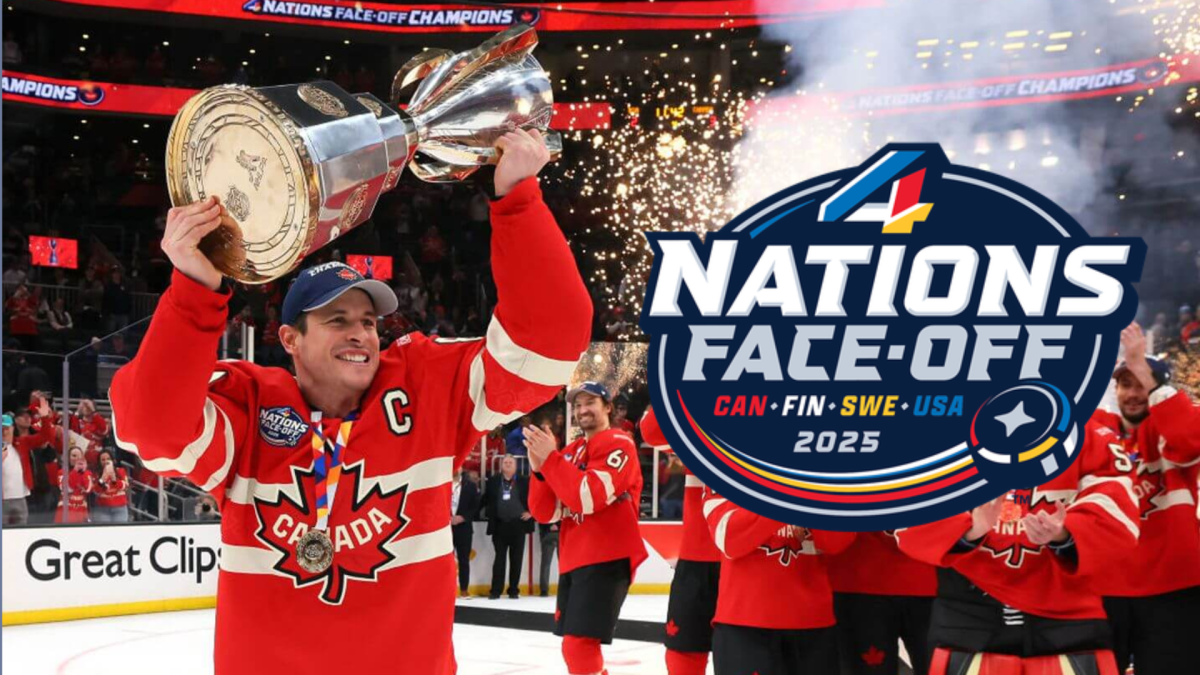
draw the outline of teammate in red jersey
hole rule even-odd
[[[1011,491],[969,512],[938,522],[895,531],[902,552],[939,567],[938,590],[931,621],[930,640],[934,648],[929,675],[945,675],[971,672],[998,675],[1117,675],[1109,627],[1097,586],[1120,563],[1122,552],[1133,550],[1138,538],[1136,502],[1128,469],[1129,461],[1110,430],[1090,424],[1080,432],[1082,440],[1071,468],[1036,489]]]
[[[637,524],[642,481],[634,439],[623,431],[610,428],[612,400],[605,386],[595,382],[586,382],[568,393],[576,421],[585,435],[559,450],[552,435],[532,425],[525,428],[525,442],[534,479],[530,481],[530,511],[540,523],[560,522],[559,547],[559,581],[554,633],[563,637],[562,650],[569,674],[582,675],[606,673],[600,645],[611,643],[621,608],[637,568],[648,556]]]
[[[392,290],[337,262],[302,270],[285,298],[280,338],[297,372],[215,360],[231,294],[221,290],[222,276],[196,248],[203,236],[218,227],[221,207],[211,200],[170,211],[162,247],[177,268],[135,359],[118,372],[112,387],[114,437],[155,472],[187,476],[220,501],[223,545],[217,603],[215,663],[216,675],[313,674],[334,670],[356,673],[397,672],[442,675],[456,671],[451,639],[456,584],[449,509],[453,470],[485,432],[549,400],[568,380],[590,337],[591,303],[568,246],[542,199],[535,176],[550,156],[537,132],[513,131],[498,143],[503,153],[494,173],[498,200],[492,203],[492,267],[500,299],[484,340],[441,341],[410,333],[380,352],[376,318],[397,308]]]
[[[665,628],[666,664],[669,675],[701,675],[705,673],[712,646],[712,620],[716,612],[722,554],[713,543],[703,512],[704,484],[687,470],[685,482],[681,545],[671,584]],[[648,407],[640,423],[642,439],[655,448],[670,450],[667,440],[660,427],[652,408]]]
[[[899,551],[893,532],[864,532],[858,534],[853,544],[845,551],[829,559],[829,575],[834,594],[834,607],[837,624],[842,675],[872,675],[899,672],[898,644],[902,639],[915,675],[925,675],[929,659],[928,636],[933,600],[937,593],[937,569],[931,565],[911,558]]]
[[[1173,388],[1168,364],[1145,355],[1146,339],[1137,323],[1121,332],[1126,359],[1114,372],[1120,414],[1098,410],[1092,420],[1112,430],[1116,437],[1109,441],[1126,452],[1133,463],[1135,493],[1139,496],[1140,536],[1136,550],[1122,553],[1120,566],[1104,581],[1105,606],[1114,634],[1117,665],[1123,673],[1132,658],[1138,675],[1159,675],[1198,671],[1196,651],[1189,642],[1200,622],[1200,530],[1196,523],[1197,480],[1200,469],[1200,409],[1191,402],[1186,393]]]
[[[838,672],[838,658],[832,590],[828,578],[828,556],[845,550],[855,539],[855,533],[820,531],[777,522],[738,507],[706,487],[702,509],[715,544],[723,555],[713,635],[713,662],[715,675],[819,675]]]

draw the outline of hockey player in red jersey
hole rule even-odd
[[[1200,671],[1197,654],[1191,640],[1200,621],[1200,530],[1196,523],[1197,480],[1200,469],[1200,409],[1191,402],[1187,394],[1174,388],[1167,363],[1145,355],[1146,339],[1137,323],[1122,331],[1125,360],[1114,372],[1119,413],[1097,411],[1092,420],[1112,430],[1116,437],[1110,440],[1133,460],[1134,490],[1139,499],[1140,538],[1136,550],[1121,553],[1121,563],[1104,582],[1105,605],[1113,631],[1118,666],[1123,673],[1132,658],[1138,675],[1161,675]]]
[[[911,558],[899,551],[893,532],[860,532],[851,546],[829,560],[829,575],[834,594],[834,607],[837,624],[842,675],[872,675],[899,672],[898,644],[902,639],[915,675],[925,675],[929,661],[928,632],[933,600],[937,592],[937,570],[931,565]]]
[[[685,482],[681,545],[671,584],[665,629],[666,663],[669,675],[701,675],[705,673],[712,644],[712,620],[715,614],[719,587],[721,554],[714,544],[703,514],[703,483],[688,470]],[[668,442],[659,425],[652,408],[648,407],[640,423],[642,439],[652,446],[669,451]]]
[[[929,675],[976,673],[995,675],[1117,675],[1111,636],[1097,585],[1120,562],[1122,553],[1134,549],[1138,535],[1136,504],[1128,471],[1128,461],[1110,430],[1089,424],[1081,433],[1077,457],[1068,470],[1036,489],[1011,491],[965,514],[929,524],[896,531],[901,551],[939,567],[938,590],[931,621],[930,640],[934,648]]]
[[[525,427],[525,442],[534,479],[530,481],[529,509],[540,523],[560,522],[559,549],[559,581],[554,633],[563,637],[562,651],[569,674],[592,675],[606,672],[600,645],[612,642],[619,614],[635,572],[648,555],[637,524],[642,481],[635,443],[626,432],[610,428],[612,400],[604,385],[588,381],[568,393],[575,419],[585,435],[559,450],[552,435],[534,426]]]
[[[494,181],[499,199],[491,204],[493,272],[500,299],[484,340],[441,341],[410,333],[381,353],[375,320],[398,306],[392,290],[338,262],[302,270],[284,300],[280,338],[297,372],[215,359],[230,297],[219,273],[196,247],[204,235],[218,227],[222,206],[211,200],[171,210],[162,246],[176,270],[135,359],[117,373],[111,390],[114,434],[123,448],[137,453],[148,469],[168,475],[185,475],[221,502],[223,542],[217,604],[215,659],[216,675],[313,674],[329,671],[442,675],[456,671],[451,639],[456,585],[449,508],[453,470],[485,432],[549,400],[568,380],[589,340],[592,305],[567,244],[544,202],[535,176],[550,156],[537,132],[515,131],[503,136]]]
[[[839,671],[832,592],[828,577],[828,556],[844,551],[855,539],[855,533],[820,531],[777,522],[738,507],[705,487],[703,511],[715,544],[723,555],[713,635],[713,660],[715,675],[822,675]]]

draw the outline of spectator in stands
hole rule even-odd
[[[4,65],[20,65],[23,61],[23,53],[20,45],[15,38],[13,31],[6,31],[3,44],[3,61]]]
[[[21,344],[23,349],[34,351],[38,349],[38,335],[37,314],[38,300],[26,284],[20,283],[14,293],[5,303],[5,309],[9,317],[9,335],[17,339]]]
[[[96,480],[95,499],[95,507],[92,513],[92,522],[128,522],[129,516],[127,494],[129,485],[126,470],[116,465],[112,451],[106,449],[100,451],[98,461],[99,476]]]
[[[118,333],[102,343],[100,354],[109,357],[120,363],[126,362],[133,357],[135,352],[134,348],[129,345],[123,333]]]
[[[1184,304],[1179,310],[1180,340],[1183,347],[1188,348],[1195,342],[1200,342],[1200,321],[1198,321],[1191,306]]]
[[[559,524],[557,522],[548,524],[539,523],[538,527],[540,547],[539,592],[540,597],[548,597],[550,585],[550,569],[558,548],[559,534]]]
[[[621,394],[616,397],[614,401],[614,407],[612,419],[610,424],[612,429],[618,429],[626,432],[632,437],[635,433],[636,426],[628,417],[628,413],[629,401],[627,396]]]
[[[51,332],[64,344],[67,339],[73,332],[74,326],[72,318],[69,312],[67,311],[65,298],[59,296],[54,302],[52,307],[48,313],[48,322]]]
[[[196,502],[194,509],[194,514],[197,520],[204,521],[220,520],[221,518],[217,502],[211,495],[205,494]]]
[[[66,523],[85,523],[90,521],[88,502],[88,498],[95,488],[96,483],[94,475],[87,468],[84,449],[74,445],[69,452],[69,458],[70,470],[60,478],[60,490],[65,497],[60,498],[55,517],[55,523],[63,523],[63,498],[66,500]]]
[[[2,419],[3,443],[0,487],[2,491],[3,521],[4,526],[27,524],[29,515],[27,500],[32,482],[28,456],[18,451],[13,442],[15,433],[13,417],[5,413]]]
[[[495,554],[489,599],[498,599],[504,589],[506,562],[508,566],[508,596],[513,599],[519,598],[519,580],[523,561],[525,536],[531,532],[534,522],[528,509],[528,484],[516,473],[517,463],[513,456],[507,454],[501,462],[501,472],[490,477],[483,498],[483,507],[488,519],[487,534],[492,537]]]
[[[526,452],[524,441],[524,428],[532,423],[531,418],[527,415],[521,417],[518,424],[506,435],[506,454],[510,456],[525,456]]]
[[[49,376],[46,372],[37,362],[27,359],[23,353],[17,356],[17,371],[16,390],[17,400],[28,400],[33,391],[46,390],[51,388]]]
[[[287,361],[286,354],[282,348],[279,336],[280,322],[278,318],[278,308],[274,305],[267,305],[266,310],[266,319],[261,336],[263,348],[262,362],[269,366],[280,366],[285,365]]]
[[[89,442],[100,443],[106,437],[109,431],[109,425],[105,417],[97,412],[95,404],[91,399],[81,399],[70,421],[71,430],[84,436]]]
[[[456,556],[460,597],[469,599],[470,563],[470,554],[472,549],[473,531],[473,523],[480,510],[480,493],[474,482],[464,477],[461,468],[454,472],[451,506],[451,517],[453,545]]]
[[[674,453],[667,453],[660,466],[659,518],[674,520],[682,518],[684,489],[686,476],[683,464]]]
[[[14,434],[13,444],[22,460],[25,483],[30,492],[27,502],[31,512],[39,516],[49,513],[58,499],[54,492],[59,474],[55,449],[59,436],[53,422],[53,416],[48,403],[44,399],[38,407],[36,422],[27,407],[19,409],[13,414]]]
[[[446,254],[446,243],[440,234],[437,225],[430,225],[420,240],[420,245],[422,257],[423,270],[427,273],[435,269],[440,265]]]
[[[107,321],[107,332],[111,333],[124,327],[129,324],[132,311],[132,297],[128,289],[121,270],[118,266],[111,269],[109,281],[104,288],[102,311]]]
[[[1170,336],[1166,313],[1160,313],[1156,315],[1154,323],[1146,332],[1147,344],[1147,353],[1151,355],[1159,354],[1165,352],[1169,344]]]

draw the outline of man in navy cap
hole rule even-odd
[[[612,642],[621,608],[638,566],[648,557],[638,524],[642,478],[635,443],[626,431],[611,428],[612,398],[606,386],[589,380],[567,392],[575,419],[585,435],[559,450],[554,436],[532,424],[525,428],[525,442],[534,479],[530,481],[529,510],[541,524],[559,522],[559,581],[554,633],[563,637],[562,652],[568,672],[574,675],[595,675],[606,672],[600,645]]]
[[[283,369],[215,359],[230,297],[219,272],[197,248],[203,236],[219,226],[222,206],[213,199],[170,210],[162,247],[176,268],[135,359],[116,374],[111,391],[114,434],[120,446],[139,455],[148,469],[170,476],[184,475],[215,497],[222,513],[222,549],[218,590],[215,655],[216,675],[272,673],[311,675],[328,671],[330,655],[346,673],[392,672],[448,675],[456,671],[451,638],[456,588],[450,509],[453,473],[482,435],[549,400],[568,380],[589,340],[592,306],[571,252],[541,196],[536,175],[550,157],[539,134],[517,130],[497,143],[502,155],[495,171],[497,201],[492,203],[492,268],[500,299],[484,340],[444,341],[409,333],[381,352],[376,319],[397,309],[397,299],[388,287],[338,262],[302,270],[285,298],[279,337],[295,366],[295,377]],[[332,646],[319,635],[337,636]]]

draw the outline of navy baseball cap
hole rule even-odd
[[[1156,357],[1146,356],[1146,360],[1158,385],[1168,384],[1171,380],[1172,373],[1170,365],[1165,361]],[[1113,373],[1113,378],[1116,379],[1129,370],[1127,363],[1123,360]]]
[[[597,396],[607,402],[611,402],[611,397],[607,388],[598,382],[592,381],[586,381],[578,386],[570,390],[567,395],[568,402],[573,403],[578,394],[584,392]]]
[[[308,268],[300,272],[288,291],[282,307],[281,321],[285,324],[294,325],[302,313],[320,308],[332,302],[351,289],[360,289],[370,296],[377,316],[384,316],[393,313],[398,307],[398,301],[392,289],[381,281],[366,278],[351,266],[338,262],[331,262]]]

